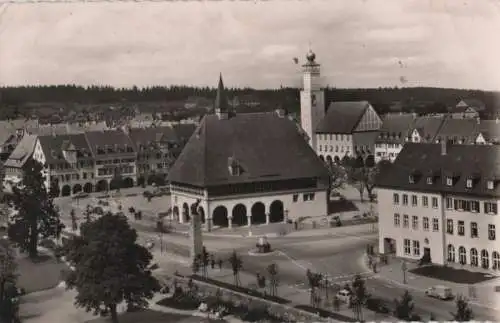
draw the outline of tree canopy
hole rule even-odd
[[[19,246],[22,252],[28,252],[31,258],[37,256],[37,248],[39,236],[43,238],[58,237],[64,226],[60,220],[58,211],[47,191],[44,183],[43,168],[42,164],[31,158],[25,164],[23,168],[24,175],[22,184],[13,188],[13,193],[9,198],[9,204],[14,211],[9,225],[8,232],[9,238]]]
[[[148,306],[147,300],[153,297],[154,293],[160,290],[160,285],[149,268],[152,257],[151,253],[144,247],[137,243],[137,232],[128,225],[127,218],[122,214],[116,214],[108,213],[93,221],[81,224],[81,235],[72,237],[64,247],[64,252],[69,262],[74,266],[74,270],[69,273],[66,281],[68,288],[75,289],[78,293],[75,300],[75,305],[98,314],[109,312],[113,322],[118,323],[117,306],[123,302],[132,308],[143,308]]]

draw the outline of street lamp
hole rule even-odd
[[[403,261],[401,269],[402,269],[403,277],[403,284],[406,284],[407,283],[406,279],[406,275],[407,265],[406,261]]]

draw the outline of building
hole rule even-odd
[[[374,154],[375,141],[382,122],[379,116],[369,102],[365,101],[357,102],[331,102],[325,117],[321,120],[315,129],[316,152],[321,158],[329,163],[334,162],[339,163],[345,155],[352,157],[356,155]]]
[[[453,119],[475,119],[479,118],[479,112],[486,110],[485,109],[485,104],[479,100],[475,99],[462,99],[455,107],[451,108],[450,114]]]
[[[144,185],[146,182],[149,186],[153,183],[159,185],[165,185],[165,178],[176,157],[180,154],[181,147],[181,143],[177,138],[176,134],[173,128],[169,126],[164,127],[134,128],[129,130],[128,135],[137,153],[137,185]]]
[[[500,219],[498,215],[498,205],[500,194],[500,158],[500,147],[493,145],[452,145],[443,140],[440,144],[416,143],[407,143],[393,164],[388,165],[382,171],[377,182],[379,221],[379,251],[384,254],[393,253],[397,256],[415,260],[425,258],[436,264],[458,263],[474,267],[480,266],[487,269],[500,269],[500,245],[496,237],[497,229],[500,225]]]
[[[301,119],[301,126],[305,133],[307,134],[310,146],[316,150],[317,145],[316,142],[315,129],[320,122],[325,116],[325,94],[321,87],[320,70],[320,65],[315,62],[316,56],[311,50],[306,56],[307,63],[303,65],[303,88],[300,93]]]
[[[497,118],[497,120],[480,120],[477,126],[477,134],[474,140],[476,144],[496,144],[496,145],[500,144],[500,122]]]
[[[382,160],[387,160],[393,162],[401,150],[411,133],[416,119],[416,114],[397,114],[395,115],[387,114],[384,119],[376,140],[375,141],[375,162],[378,162]]]
[[[45,166],[43,173],[47,190],[54,196],[69,196],[83,191],[90,192],[94,191],[95,184],[94,165],[93,156],[84,134],[66,134],[64,135],[58,135],[38,136],[36,142],[33,154],[33,158],[41,163]]]
[[[16,146],[21,140],[24,135],[27,128],[38,125],[38,121],[30,119],[14,119],[10,120],[0,120],[0,160],[6,160],[10,154],[14,150]]]
[[[481,121],[478,119],[472,119],[468,118],[464,119],[455,119],[451,117],[447,117],[443,119],[442,125],[437,133],[435,140],[436,144],[442,141],[450,141],[456,144],[475,144],[478,136],[478,123]]]
[[[12,191],[12,188],[22,182],[23,176],[23,167],[28,159],[31,157],[34,151],[37,138],[36,136],[29,135],[25,134],[10,155],[4,164],[4,175],[3,182],[4,190],[8,191]]]
[[[235,114],[229,107],[222,80],[220,77],[215,104],[215,114],[209,114],[204,117],[171,169],[168,178],[170,183],[172,212],[174,218],[182,222],[190,221],[191,207],[199,200],[198,212],[207,230],[211,230],[212,226],[229,227],[237,225],[248,225],[295,220],[302,216],[321,216],[327,214],[327,199],[329,187],[329,173],[325,166],[304,139],[295,123],[282,114],[272,113],[255,113]]]
[[[85,137],[93,157],[95,163],[94,172],[94,177],[96,182],[95,187],[95,191],[104,191],[116,189],[120,187],[132,187],[137,183],[136,166],[137,155],[132,142],[127,134],[120,130],[108,130],[106,131],[94,131],[85,133]]]

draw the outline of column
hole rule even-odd
[[[251,215],[247,215],[247,223],[248,221],[247,226],[250,227],[251,227],[252,224]]]
[[[211,232],[212,225],[213,221],[212,223],[212,218],[210,217],[211,218],[207,218],[205,224],[205,228],[207,232]]]
[[[270,213],[266,213],[266,224],[269,224],[270,222]]]
[[[228,214],[228,226],[231,230],[232,226],[232,216],[229,216]]]

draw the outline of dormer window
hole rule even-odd
[[[467,179],[466,182],[466,188],[470,189],[471,188],[473,187],[473,180],[471,179]]]
[[[433,177],[432,176],[428,176],[426,181],[428,185],[432,185],[433,183]]]
[[[228,158],[228,169],[231,176],[239,176],[243,173],[243,169],[239,162],[235,159],[235,158],[232,157]]]
[[[453,186],[453,178],[451,177],[446,177],[446,185],[449,186]]]
[[[488,180],[487,183],[487,189],[492,190],[494,189],[494,182],[492,180]]]
[[[410,184],[414,184],[415,183],[415,179],[414,175],[410,175],[409,178],[409,182]]]

